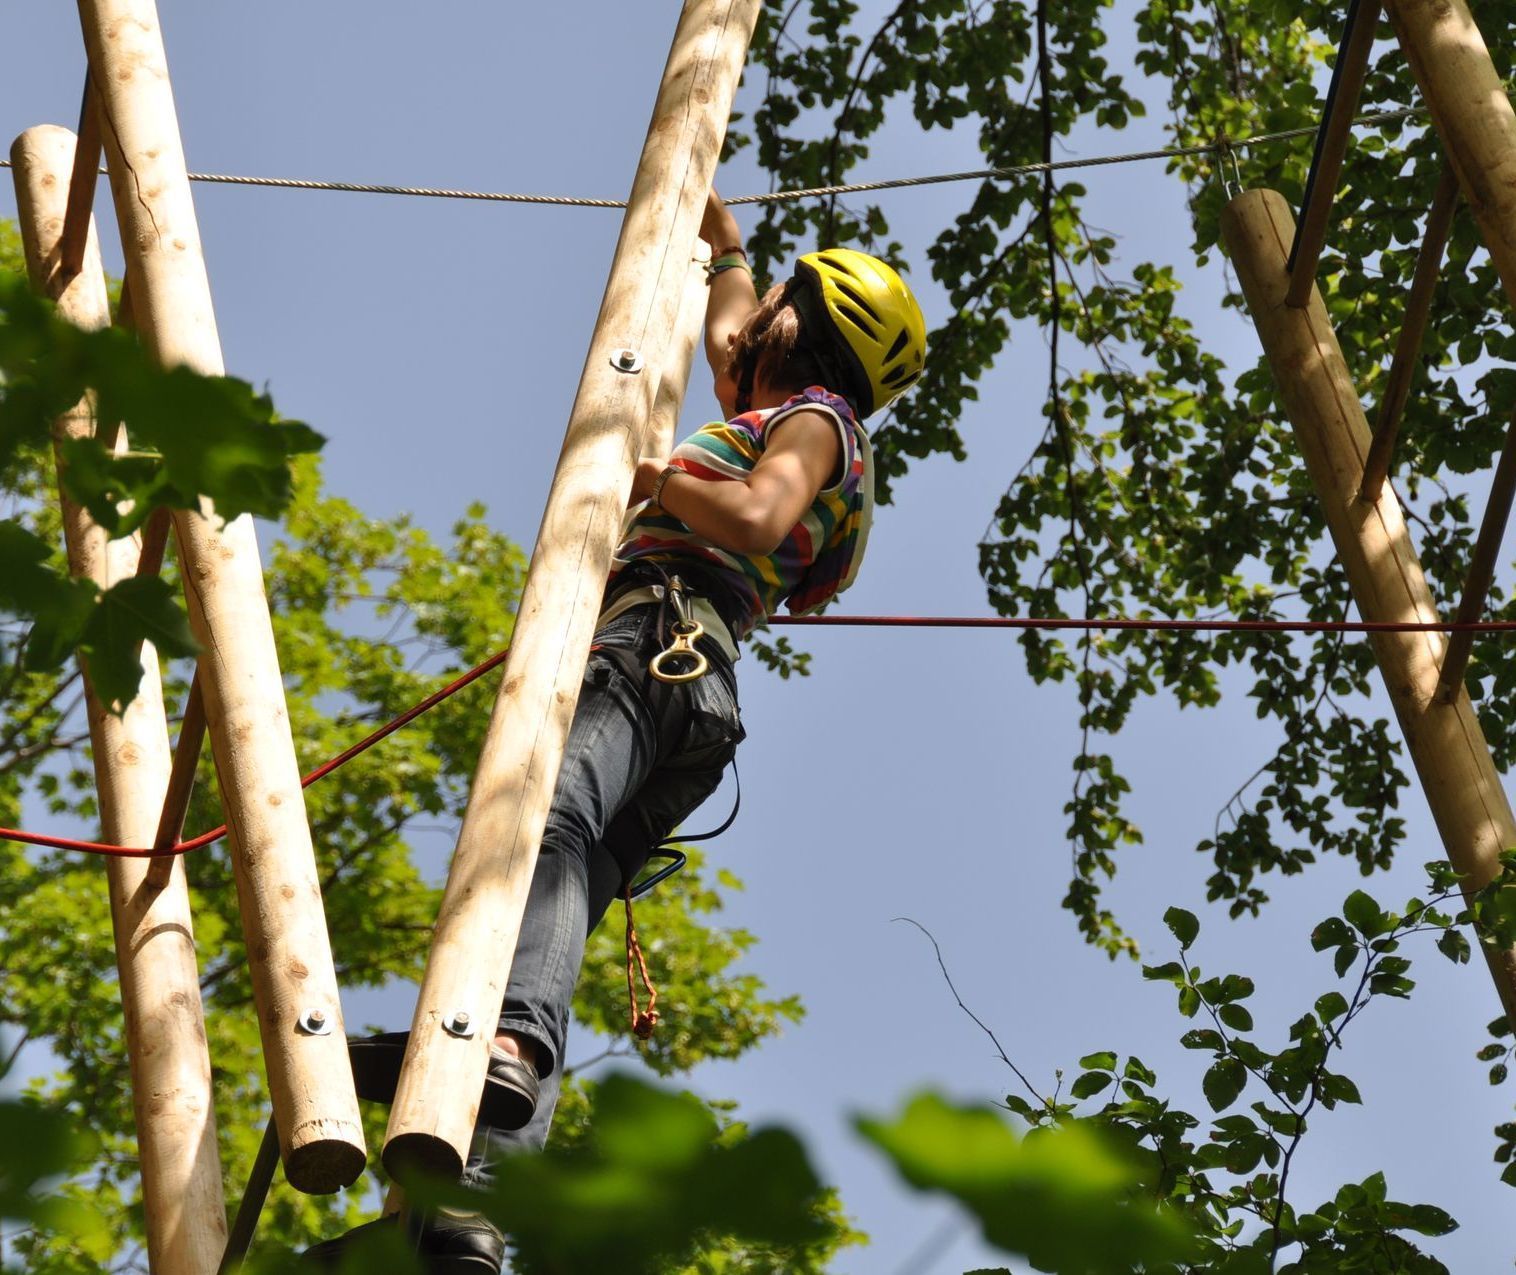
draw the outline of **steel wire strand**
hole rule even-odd
[[[1321,125],[1311,125],[1233,139],[1223,136],[1206,143],[1117,154],[861,182],[785,190],[738,196],[724,200],[727,206],[776,204],[800,200],[975,180],[1006,179],[1049,172],[1196,156],[1231,148],[1249,148],[1316,135]],[[188,180],[201,183],[299,190],[390,195],[565,207],[625,209],[625,200],[583,197],[279,177],[191,172]],[[1425,107],[1411,107],[1358,115],[1354,125],[1370,125],[1425,116]],[[12,167],[9,159],[0,159],[0,168]]]

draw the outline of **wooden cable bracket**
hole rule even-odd
[[[102,142],[98,104],[91,75],[86,72],[77,139],[68,192],[63,228],[58,247],[60,269],[65,279],[77,275],[83,266],[102,152]]]
[[[1459,193],[1457,177],[1450,163],[1445,162],[1428,218],[1426,230],[1407,299],[1405,316],[1381,399],[1358,499],[1368,503],[1376,501],[1386,483],[1402,417],[1409,395],[1431,311],[1434,295],[1456,211]]]
[[[1382,0],[1352,0],[1326,101],[1325,117],[1320,128],[1303,201],[1300,221],[1289,256],[1290,286],[1285,303],[1295,309],[1307,305],[1324,245],[1358,103],[1363,88]]]
[[[1516,417],[1513,417],[1495,473],[1485,513],[1471,557],[1463,594],[1455,618],[1456,623],[1476,621],[1483,613],[1516,490]],[[1456,630],[1450,635],[1442,663],[1436,697],[1439,703],[1451,703],[1462,686],[1471,653],[1474,633]]]

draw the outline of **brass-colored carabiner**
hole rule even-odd
[[[703,626],[691,616],[681,581],[677,575],[668,580],[667,597],[673,606],[676,618],[670,626],[671,644],[652,658],[648,670],[655,679],[672,684],[681,684],[697,680],[707,672],[709,665],[707,657],[694,647],[693,643],[705,634]],[[691,661],[690,667],[683,671],[665,671],[665,663],[687,658]]]
[[[704,627],[697,621],[675,621],[670,627],[671,644],[653,657],[649,664],[649,671],[654,678],[665,683],[680,684],[698,680],[707,672],[709,665],[707,657],[692,644],[705,634]],[[693,662],[685,671],[665,670],[665,664],[686,658]]]

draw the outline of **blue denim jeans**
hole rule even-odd
[[[695,682],[677,686],[656,681],[646,671],[648,660],[666,644],[659,630],[658,605],[633,607],[597,632],[569,735],[508,981],[498,1028],[535,1040],[541,1048],[541,1093],[534,1119],[519,1131],[482,1128],[463,1180],[485,1186],[490,1180],[488,1165],[501,1153],[544,1146],[559,1092],[571,1002],[588,935],[656,847],[715,790],[743,734],[732,670],[709,641],[700,646],[710,659],[710,672]]]

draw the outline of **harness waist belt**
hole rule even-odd
[[[691,617],[702,625],[706,635],[713,641],[729,663],[734,663],[739,657],[738,649],[727,625],[714,605],[707,599],[699,595],[687,594]],[[617,594],[604,609],[598,618],[596,628],[602,627],[633,607],[663,601],[665,586],[654,584],[630,589]]]

